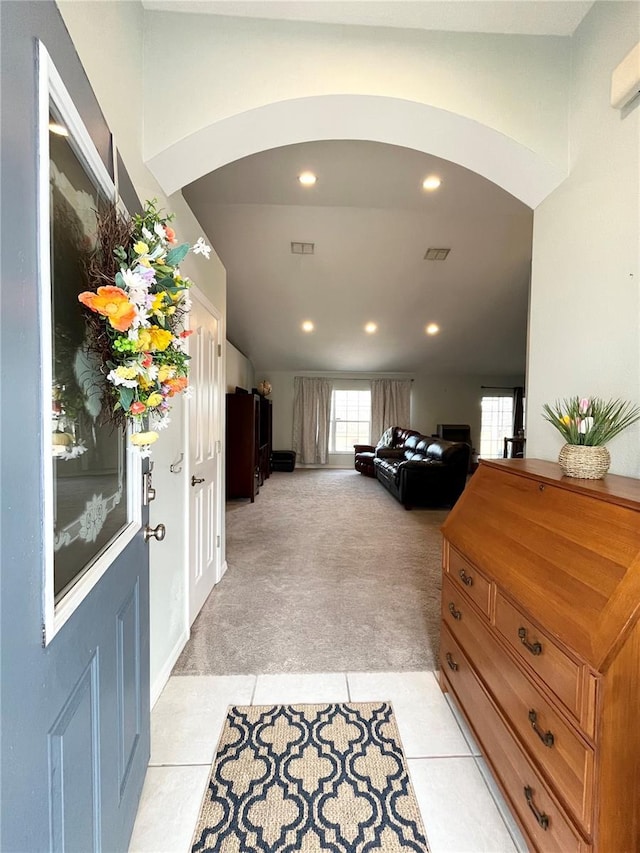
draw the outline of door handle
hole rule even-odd
[[[154,529],[148,525],[144,526],[143,532],[144,540],[148,543],[151,538],[155,538],[158,541],[162,541],[165,537],[166,533],[166,529],[164,524],[160,523]]]
[[[205,478],[199,478],[194,475],[192,475],[191,479],[191,483],[192,487],[196,485],[197,484],[205,482]]]

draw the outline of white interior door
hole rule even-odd
[[[221,441],[222,433],[221,398],[222,390],[220,317],[206,299],[194,289],[190,325],[193,333],[190,338],[192,396],[189,411],[189,591],[189,617],[192,624],[213,587],[221,577],[222,531],[221,514],[223,507],[222,498]]]

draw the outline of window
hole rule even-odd
[[[484,396],[481,403],[482,410],[481,421],[480,458],[499,458],[503,457],[504,438],[512,435],[513,427],[513,400],[511,396]]]
[[[371,414],[371,389],[361,390],[350,389],[346,390],[333,389],[332,399],[329,449],[331,453],[353,453],[353,444],[368,444],[370,440]]]

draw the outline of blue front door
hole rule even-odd
[[[34,853],[47,850],[116,853],[126,852],[149,755],[149,691],[148,546],[142,534],[149,517],[139,498],[141,471],[128,461],[118,440],[104,443],[111,427],[102,425],[82,384],[82,349],[75,344],[53,367],[54,392],[43,380],[43,365],[50,357],[43,332],[49,318],[41,302],[42,272],[38,262],[43,237],[39,223],[38,147],[38,38],[45,44],[108,170],[114,155],[108,130],[54,2],[9,2],[0,3],[1,40],[2,228],[0,339],[2,362],[2,438],[1,682],[0,849],[5,853]],[[57,183],[51,187],[52,203],[72,210],[79,191],[72,167],[58,164]],[[67,369],[86,396],[78,403],[61,377]],[[59,292],[53,320],[66,318],[64,291]],[[51,438],[52,395],[56,425]]]

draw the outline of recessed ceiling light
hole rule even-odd
[[[438,188],[441,184],[441,180],[435,175],[431,175],[424,180],[422,185],[424,190],[432,191]]]
[[[427,325],[425,330],[428,335],[434,335],[438,333],[440,331],[440,327],[435,323],[431,323]]]
[[[68,129],[63,125],[59,123],[51,121],[49,124],[49,128],[50,132],[62,137],[68,137],[69,133]]]
[[[364,328],[366,333],[371,334],[375,333],[377,330],[377,324],[373,322],[368,322],[365,326]]]
[[[312,173],[307,171],[302,173],[298,177],[298,181],[304,186],[312,186],[316,183],[317,179],[316,175]]]
[[[306,333],[311,332],[314,330],[314,326],[313,322],[309,321],[305,321],[302,323],[302,327],[303,331],[308,332]]]

